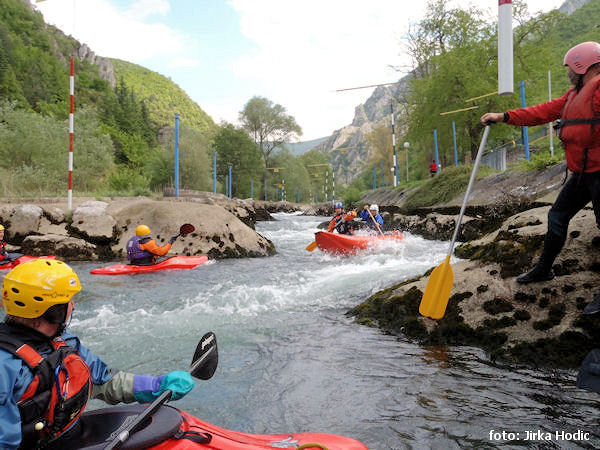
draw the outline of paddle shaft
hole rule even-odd
[[[127,440],[148,417],[150,417],[171,398],[172,391],[167,389],[149,405],[147,409],[140,414],[103,449],[106,450],[111,450],[117,448]],[[212,347],[195,362],[189,368],[188,372],[193,373],[211,353],[215,347]]]
[[[484,132],[478,151],[470,178],[470,180],[464,197],[459,215],[453,236],[451,242],[448,253],[450,255],[452,255],[453,248],[457,238],[466,207],[467,202],[473,185],[475,180],[478,168],[487,140],[490,128],[490,125],[486,125]]]
[[[383,234],[383,233],[381,229],[379,224],[376,221],[374,217],[370,211],[369,209],[368,211],[370,216],[378,231],[379,231],[382,236]]]

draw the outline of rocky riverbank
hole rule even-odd
[[[496,174],[479,181],[475,186],[459,240],[464,242],[455,249],[454,256],[460,259],[453,262],[454,282],[446,314],[441,320],[431,320],[420,315],[418,309],[431,270],[416,279],[405,280],[374,295],[347,313],[361,323],[411,338],[425,345],[467,345],[481,347],[488,351],[492,359],[501,362],[533,366],[578,367],[589,350],[598,346],[600,339],[599,317],[581,315],[582,310],[600,290],[600,233],[590,204],[571,221],[567,243],[553,266],[557,276],[551,281],[521,285],[514,280],[516,276],[532,267],[540,253],[547,228],[547,213],[560,188],[564,169],[554,167],[546,171],[521,174],[517,172]],[[400,228],[430,238],[450,240],[463,196],[459,195],[452,202],[416,211],[411,215],[401,215],[403,194],[396,192],[374,192],[362,200],[366,203],[379,202],[389,221]],[[392,204],[386,203],[385,196],[397,198]]]
[[[125,260],[124,250],[126,242],[135,232],[136,226],[143,223],[149,226],[156,241],[162,245],[172,236],[178,234],[180,225],[191,222],[196,228],[195,232],[176,241],[170,253],[185,255],[206,255],[213,259],[236,257],[256,257],[273,255],[276,250],[273,243],[255,231],[254,226],[257,220],[272,220],[270,212],[290,209],[289,205],[268,204],[264,202],[230,199],[220,194],[197,193],[193,196],[155,198],[139,197],[131,198],[73,199],[72,210],[67,209],[66,199],[46,198],[25,200],[5,199],[0,202],[0,221],[6,228],[5,238],[8,243],[7,250],[33,255],[54,255],[65,260]],[[301,205],[294,205],[295,210],[309,207]]]

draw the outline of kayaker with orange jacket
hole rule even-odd
[[[177,235],[170,238],[169,242],[162,246],[158,246],[154,239],[150,235],[151,232],[149,227],[145,225],[139,225],[136,229],[136,236],[133,237],[128,241],[126,246],[128,259],[132,265],[151,265],[156,263],[156,259],[160,256],[164,256],[168,253],[178,236]]]
[[[71,267],[61,261],[46,259],[37,259],[20,264],[7,274],[2,285],[2,299],[6,314],[4,322],[0,324],[0,419],[0,449],[33,448],[76,448],[81,430],[79,419],[90,397],[100,399],[110,404],[139,402],[150,403],[168,389],[176,395],[171,399],[179,399],[188,393],[195,385],[189,372],[175,371],[158,377],[137,375],[120,371],[112,372],[102,360],[83,345],[78,338],[66,330],[74,308],[73,296],[81,290],[80,280]]]
[[[538,282],[552,279],[555,275],[552,266],[566,240],[569,221],[591,200],[598,228],[600,228],[600,44],[596,42],[584,42],[573,47],[565,54],[564,65],[568,67],[568,78],[573,87],[560,97],[542,104],[513,110],[502,113],[486,113],[481,118],[482,124],[502,122],[522,126],[530,126],[539,125],[560,119],[559,136],[565,149],[565,154],[568,170],[573,173],[562,188],[548,215],[548,227],[541,256],[535,266],[528,272],[517,277],[517,282],[522,283]],[[600,311],[600,304],[596,312]]]
[[[0,224],[0,265],[10,263],[24,255],[20,253],[10,253],[6,251],[6,243],[4,239],[5,230],[4,226]]]
[[[328,231],[332,233],[335,229],[341,234],[347,234],[352,235],[354,230],[351,223],[356,216],[356,211],[352,210],[347,213],[343,213],[343,204],[340,202],[336,202],[334,206],[335,216],[332,218],[328,227]]]

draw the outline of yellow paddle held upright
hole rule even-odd
[[[449,250],[444,262],[435,268],[431,274],[419,307],[419,311],[423,316],[435,319],[440,319],[444,316],[452,288],[453,284],[453,272],[450,264],[450,260],[464,214],[469,195],[475,180],[477,171],[490,129],[490,125],[486,125],[484,132],[478,151],[467,189],[463,201],[452,239]]]

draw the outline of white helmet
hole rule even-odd
[[[377,204],[371,204],[369,208],[369,210],[379,212],[379,208]]]

